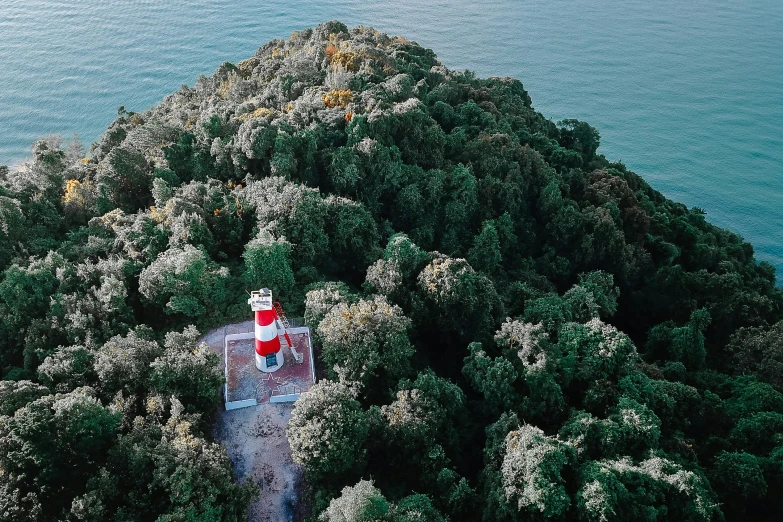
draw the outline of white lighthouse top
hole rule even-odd
[[[252,291],[248,300],[248,304],[250,304],[252,311],[269,310],[273,309],[272,291],[266,288],[263,288],[257,291]]]

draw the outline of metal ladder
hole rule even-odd
[[[279,302],[274,302],[273,307],[277,318],[283,327],[284,336],[289,348],[291,351],[297,364],[303,363],[304,356],[295,350],[287,329],[290,329],[290,323]]]
[[[284,312],[279,302],[274,302],[273,307],[277,315],[285,330],[289,329],[291,327],[287,317]]]

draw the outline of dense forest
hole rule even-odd
[[[783,300],[772,265],[754,260],[753,248],[739,236],[709,224],[702,210],[671,202],[623,165],[598,154],[599,132],[577,119],[554,122],[535,111],[521,82],[446,69],[430,49],[374,30],[331,22],[265,44],[247,61],[227,63],[144,112],[119,111],[116,119],[89,151],[51,136],[33,144],[33,158],[20,169],[0,171],[0,521],[244,521],[253,486],[234,482],[231,462],[209,433],[224,380],[218,357],[198,340],[200,331],[248,316],[245,290],[268,286],[292,314],[305,317],[318,344],[326,377],[295,403],[287,432],[294,458],[304,469],[313,519],[325,522],[396,521],[770,521],[783,519],[783,438]]]

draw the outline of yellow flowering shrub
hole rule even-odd
[[[331,61],[334,70],[341,68],[351,72],[357,72],[361,65],[363,57],[361,54],[348,50],[342,50],[333,54]]]
[[[234,118],[244,122],[253,119],[261,118],[270,116],[274,114],[274,110],[264,107],[260,107],[249,113],[240,114]]]
[[[328,108],[339,107],[346,107],[353,99],[353,95],[350,90],[332,89],[332,90],[321,96],[323,102]]]

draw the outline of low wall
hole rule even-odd
[[[235,334],[227,334],[224,338],[224,373],[225,377],[224,392],[224,400],[226,400],[225,406],[227,411],[230,410],[253,406],[257,405],[257,399],[249,399],[237,401],[227,401],[228,397],[228,345],[229,341],[245,340],[254,338],[255,334],[254,331],[250,332]]]
[[[270,403],[277,403],[294,402],[300,397],[301,393],[296,393],[294,394],[278,395],[274,395],[270,397]]]
[[[232,410],[248,407],[257,406],[257,399],[248,399],[246,400],[227,402],[225,404],[225,408],[227,411]]]

